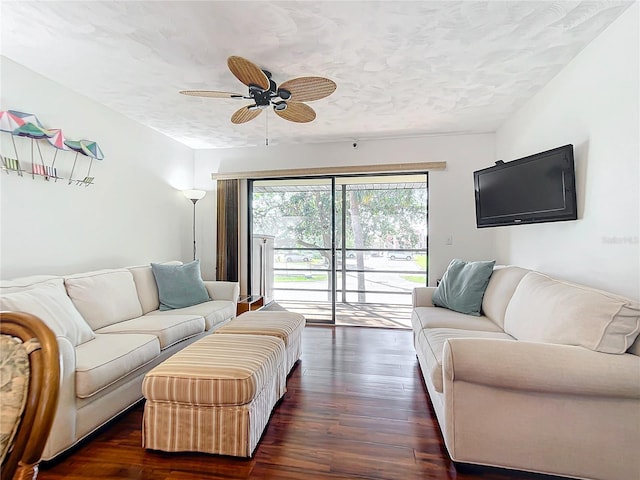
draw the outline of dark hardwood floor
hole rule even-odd
[[[137,405],[61,459],[42,466],[39,479],[43,480],[96,478],[103,479],[178,480],[217,479],[375,479],[404,480],[417,479],[502,480],[525,479],[548,480],[554,477],[504,470],[454,465],[447,455],[418,367],[409,330],[344,327],[307,326],[304,335],[303,357],[288,378],[288,392],[275,409],[263,436],[251,460],[192,453],[171,454],[144,450],[141,446],[142,403]]]

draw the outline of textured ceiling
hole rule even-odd
[[[360,1],[267,2],[223,1],[101,1],[1,1],[1,54],[83,95],[196,149],[264,145],[267,128],[270,144],[307,143],[374,138],[495,131],[508,116],[530,98],[632,3],[628,2],[477,1]],[[297,124],[281,119],[271,111],[246,124],[233,125],[229,117],[247,100],[185,97],[176,92],[186,89],[207,89],[246,93],[246,89],[227,69],[226,60],[229,55],[243,56],[272,73],[277,84],[298,76],[325,76],[339,85],[334,95],[311,103],[318,116],[312,123]]]

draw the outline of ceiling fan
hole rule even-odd
[[[247,122],[255,118],[265,109],[271,106],[277,115],[286,120],[299,123],[305,123],[313,121],[316,117],[316,113],[311,107],[304,103],[324,98],[332,94],[336,90],[336,85],[332,80],[322,77],[302,77],[291,79],[278,86],[273,79],[269,71],[263,70],[250,61],[238,56],[230,56],[227,61],[228,68],[240,81],[248,87],[248,95],[228,92],[203,90],[186,90],[178,92],[184,95],[201,97],[243,99],[254,101],[251,105],[244,106],[235,112],[231,118],[232,123],[239,124]]]

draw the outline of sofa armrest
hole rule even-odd
[[[433,294],[437,287],[417,287],[413,289],[412,296],[412,307],[421,307],[434,306],[432,300]]]
[[[239,286],[238,282],[218,281],[204,281],[205,286],[211,298],[215,300],[225,300],[237,302],[239,295]]]
[[[492,386],[505,389],[593,396],[640,398],[640,357],[629,354],[620,355],[595,352],[582,347],[495,339],[464,338],[466,339],[450,339],[445,343],[443,355],[443,372],[445,384],[458,381]]]

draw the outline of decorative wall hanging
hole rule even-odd
[[[75,141],[67,140],[63,143],[76,153],[72,169],[69,178],[69,184],[74,182],[78,185],[83,185],[87,186],[93,183],[94,177],[90,176],[92,163],[94,159],[101,160],[104,158],[103,154],[97,143],[93,141],[85,140]],[[87,174],[83,179],[74,179],[73,175],[79,153],[90,158],[90,161]]]
[[[15,140],[15,137],[24,137],[30,139],[31,172],[27,172],[32,178],[41,177],[48,181],[52,179],[56,181],[65,177],[58,175],[58,168],[56,162],[59,151],[71,151],[75,152],[73,164],[67,178],[69,185],[73,184],[86,187],[94,183],[95,176],[91,176],[91,168],[94,160],[102,160],[105,156],[96,141],[84,140],[75,141],[66,139],[61,129],[48,129],[43,126],[36,115],[12,110],[0,111],[0,131],[11,134],[14,158],[0,153],[0,157],[2,161],[2,169],[8,174],[13,171],[22,177],[25,171],[22,166]],[[77,177],[76,167],[79,155],[83,158],[89,159],[86,175]],[[54,149],[50,163],[46,162],[40,146],[41,140],[45,140]]]

